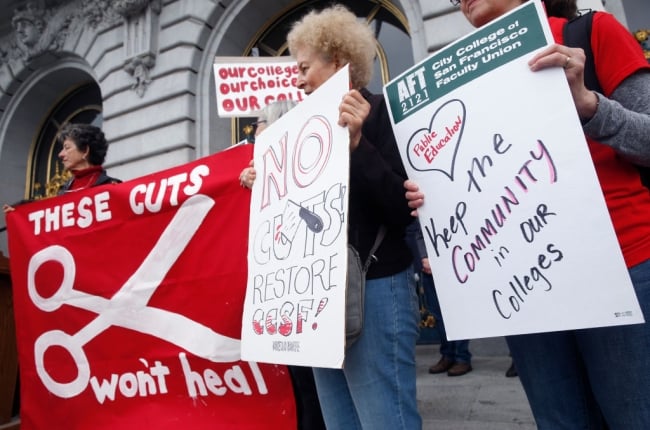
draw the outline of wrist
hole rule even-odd
[[[351,134],[350,139],[350,152],[352,152],[358,148],[361,138],[361,134],[359,133],[358,135],[352,136]]]
[[[588,91],[583,101],[578,108],[578,112],[580,119],[583,124],[587,122],[597,113],[599,105],[599,97],[596,92],[592,91]]]

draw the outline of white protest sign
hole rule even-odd
[[[322,85],[303,102],[272,124],[256,138],[254,161],[257,174],[252,192],[248,258],[248,279],[242,327],[242,358],[261,362],[339,368],[343,365],[345,336],[345,284],[347,273],[347,227],[349,164],[349,136],[346,129],[337,125],[339,104],[350,85],[347,65]]]
[[[298,67],[295,59],[288,57],[216,57],[213,65],[218,113],[218,117],[255,117],[262,108],[274,101],[290,99],[300,103],[305,97],[304,91],[297,88]]]
[[[553,41],[540,1],[531,1],[442,49],[391,82],[384,89],[400,151],[409,177],[417,182],[425,195],[425,204],[418,212],[449,339],[462,339],[638,323],[643,319],[604,201],[562,68],[531,72],[527,64],[534,52]]]

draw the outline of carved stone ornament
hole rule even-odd
[[[11,21],[15,31],[15,39],[3,55],[11,59],[22,59],[27,61],[48,51],[56,51],[61,49],[68,34],[68,28],[73,17],[67,13],[55,13],[45,9],[38,2],[27,2],[24,8],[15,10]]]
[[[161,7],[161,0],[115,0],[112,4],[114,10],[120,15],[125,18],[128,18],[139,14],[143,12],[146,8],[150,6],[155,13],[160,13]]]
[[[15,10],[11,21],[15,31],[12,38],[0,46],[0,66],[14,60],[27,62],[43,53],[61,51],[72,28],[80,30],[87,26],[95,28],[101,24],[111,25],[122,19],[125,30],[125,39],[124,70],[134,78],[133,88],[141,98],[151,81],[150,70],[154,67],[158,51],[159,15],[162,9],[162,0],[83,0],[60,3],[64,5],[56,10],[46,9],[43,1],[32,0],[25,3],[24,7]]]
[[[124,19],[125,35],[124,45],[125,49],[125,57],[124,70],[131,75],[135,80],[131,88],[142,98],[151,80],[150,71],[155,65],[158,50],[159,16],[161,4],[159,0],[150,1],[136,0],[129,1],[123,0],[119,2],[123,12],[127,11],[126,4],[131,5]]]
[[[124,69],[127,73],[131,74],[135,80],[131,87],[135,91],[138,96],[143,97],[147,87],[151,82],[150,73],[150,69],[152,69],[155,64],[155,55],[146,54],[141,56],[133,58],[125,64]]]
[[[120,20],[121,18],[111,7],[111,2],[108,0],[83,0],[81,12],[86,23],[93,28],[97,28],[103,23],[109,25]]]

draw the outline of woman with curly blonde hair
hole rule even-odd
[[[421,418],[417,410],[415,352],[419,329],[418,305],[412,267],[412,257],[405,239],[405,230],[412,220],[402,186],[406,175],[394,137],[383,96],[371,94],[365,87],[371,78],[377,42],[371,29],[344,6],[336,5],[320,11],[312,11],[295,23],[287,37],[289,49],[299,68],[298,87],[310,94],[342,67],[349,63],[351,90],[344,97],[339,108],[339,124],[348,128],[350,139],[349,242],[359,251],[362,261],[367,259],[378,232],[383,226],[386,232],[367,274],[363,333],[357,341],[346,347],[344,369],[314,368],[314,376],[326,426],[330,429],[399,429],[416,430],[422,428]]]
[[[350,79],[352,88],[360,89],[366,86],[371,79],[376,49],[376,44],[373,32],[370,27],[359,22],[357,17],[341,5],[337,5],[318,13],[313,11],[306,15],[300,22],[295,25],[287,37],[288,46],[291,53],[297,52],[301,48],[310,48],[317,51],[326,62],[337,62],[341,65],[350,64]]]

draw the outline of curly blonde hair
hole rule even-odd
[[[326,62],[338,61],[342,65],[349,64],[351,81],[353,88],[357,89],[367,86],[372,76],[374,59],[376,54],[376,40],[371,28],[363,22],[359,21],[355,15],[343,5],[335,5],[319,11],[312,10],[300,20],[294,23],[291,30],[287,36],[289,51],[294,55],[301,48],[307,48],[319,53]]]

